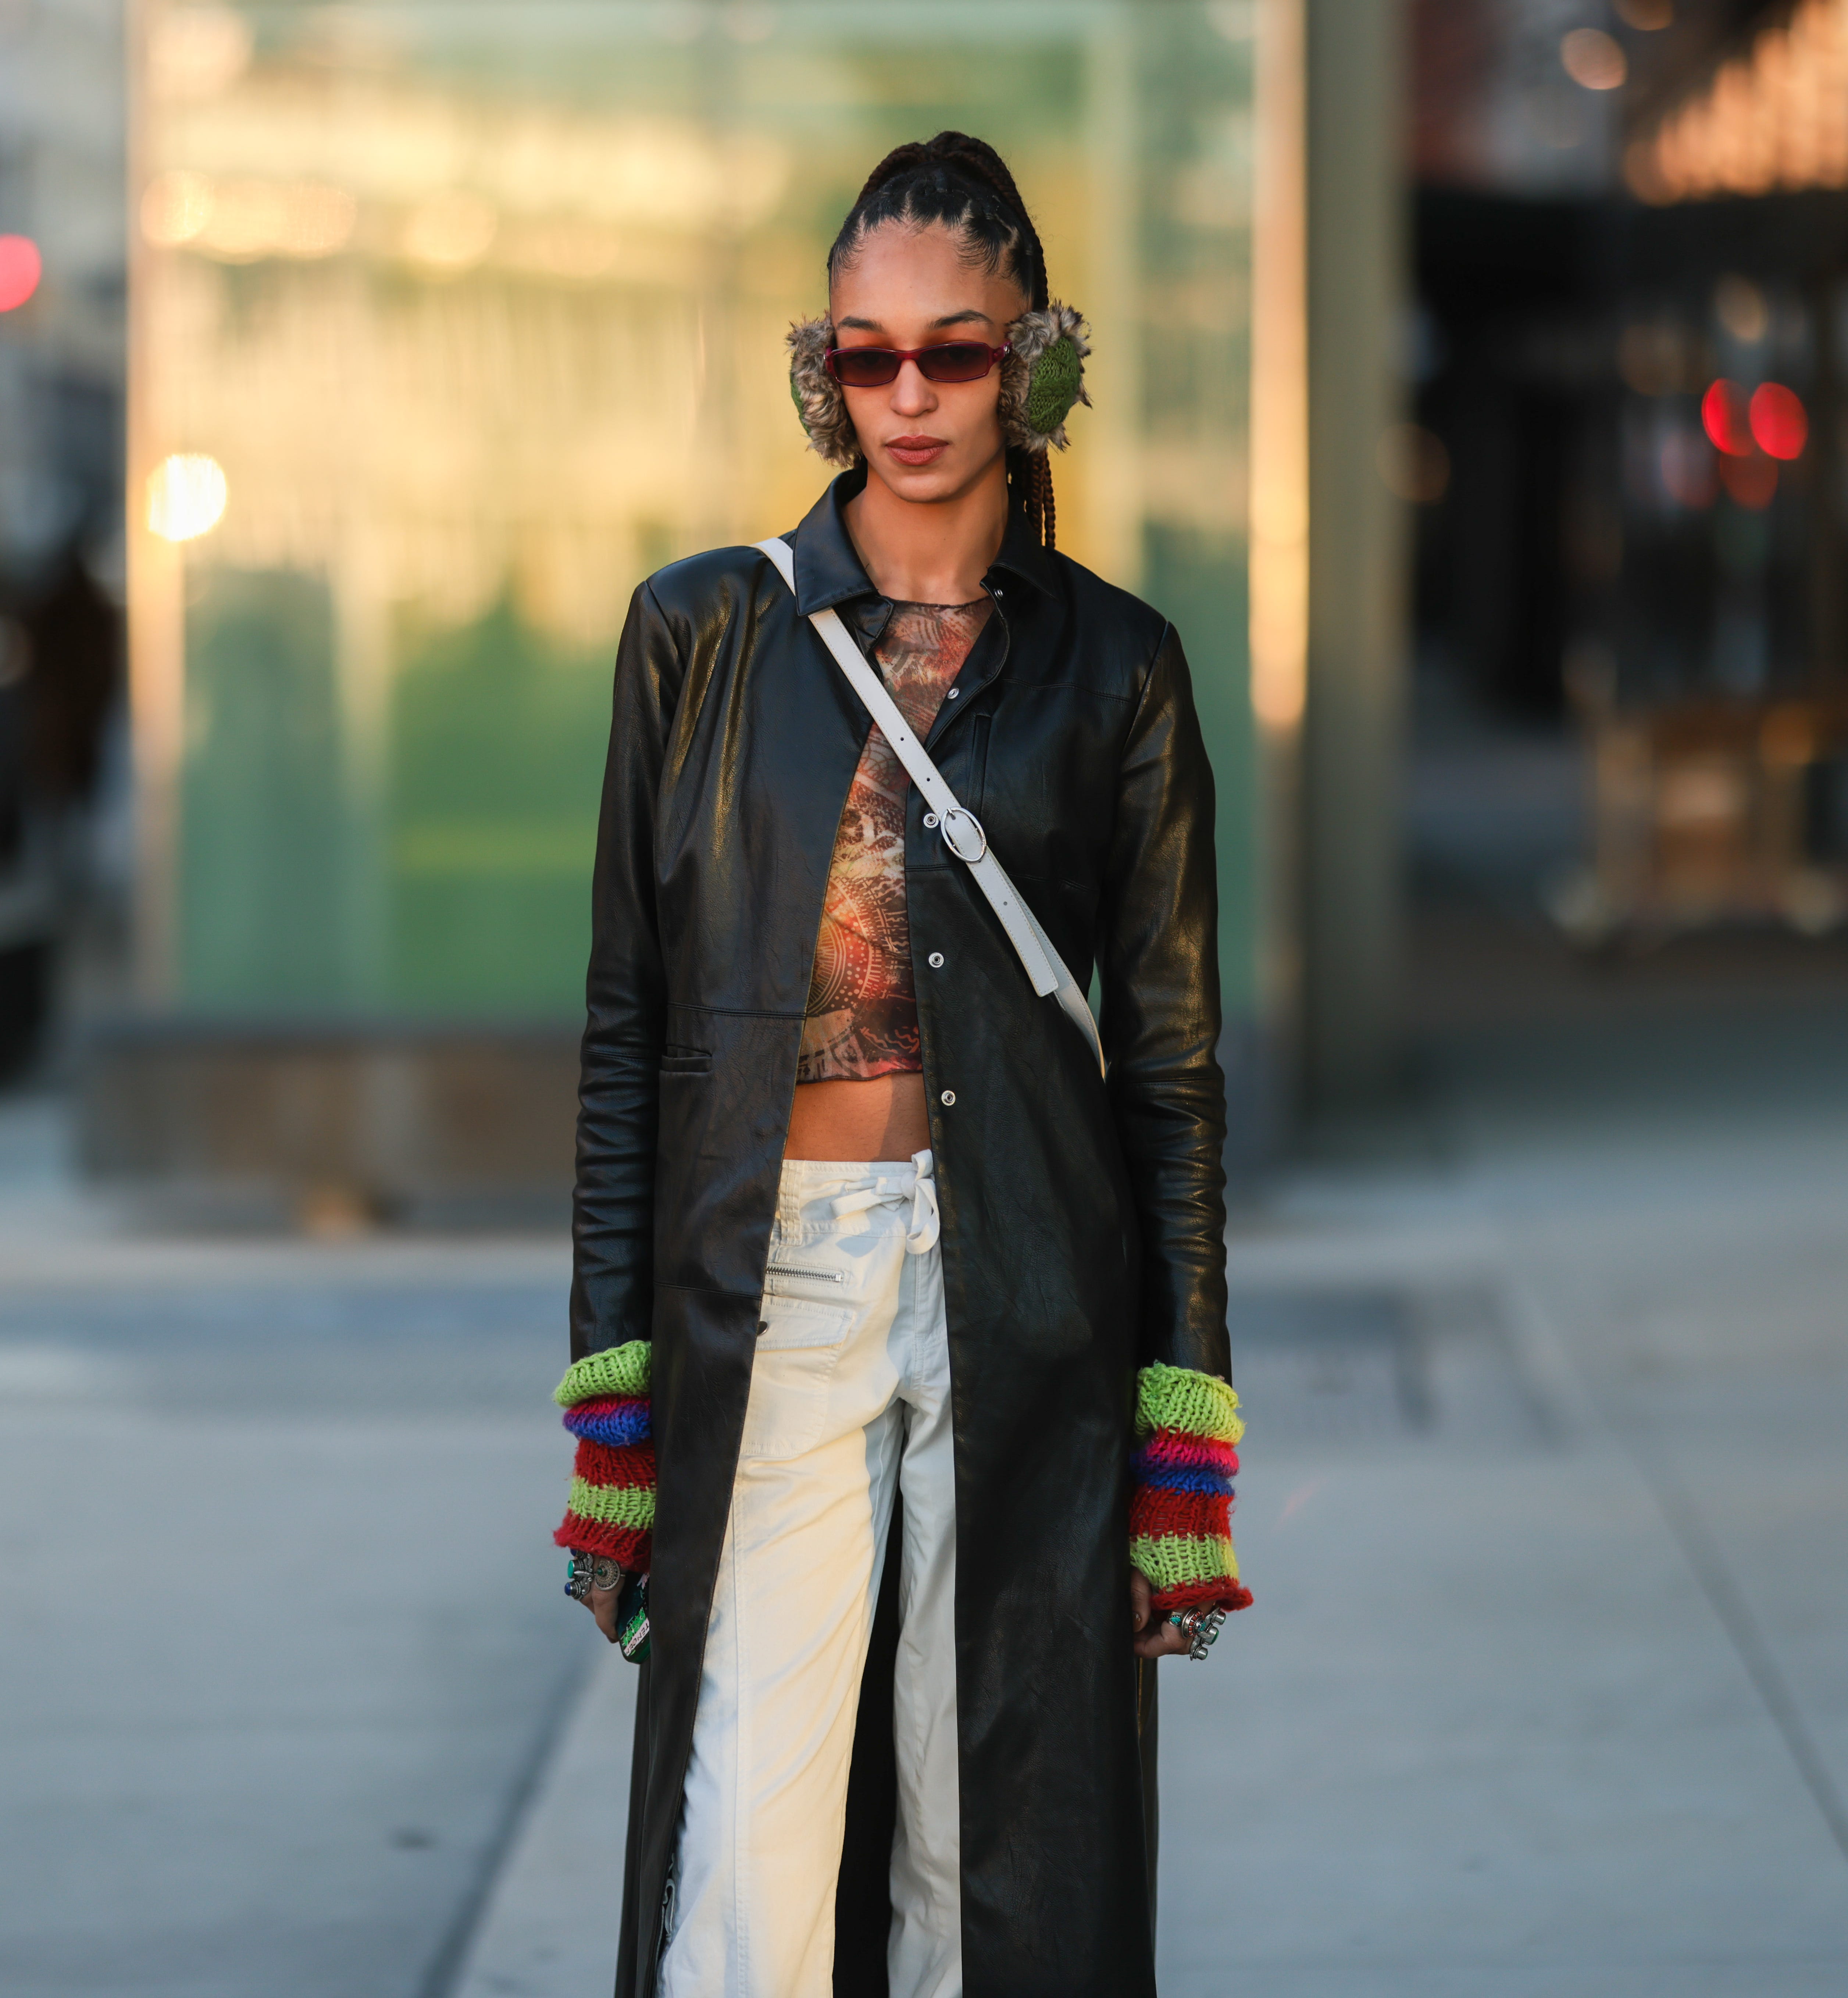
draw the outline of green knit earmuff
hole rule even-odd
[[[999,409],[1007,444],[1035,455],[1068,447],[1064,421],[1074,406],[1090,403],[1083,382],[1083,361],[1090,351],[1082,316],[1073,308],[1054,300],[1045,309],[1027,313],[1008,327],[1009,358],[1004,361]],[[841,388],[826,369],[825,354],[834,340],[831,322],[823,316],[793,324],[789,334],[791,396],[812,448],[828,462],[845,466],[858,462],[861,455]]]

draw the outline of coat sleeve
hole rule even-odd
[[[1216,1052],[1220,1033],[1214,783],[1195,713],[1187,665],[1177,636],[1166,628],[1145,677],[1122,755],[1100,949],[1103,1032],[1112,1104],[1138,1212],[1143,1257],[1138,1361],[1228,1375],[1224,1191],[1225,1085]]]
[[[651,1407],[653,1212],[660,1056],[665,1019],[665,976],[654,890],[655,818],[682,670],[675,636],[647,584],[635,593],[619,648],[592,890],[592,933],[582,1057],[570,1311],[572,1365],[555,1395],[576,1447],[568,1511],[554,1538],[579,1554],[610,1555],[626,1569],[644,1573],[650,1566],[656,1481]]]
[[[582,1041],[573,1220],[573,1270],[570,1308],[572,1359],[650,1336],[659,1068],[665,1019],[665,971],[655,891],[655,813],[683,667],[675,634],[647,583],[635,593],[619,647],[592,889],[592,945],[586,983],[587,1021]]]
[[[1121,762],[1100,964],[1110,1091],[1142,1223],[1142,1288],[1129,1530],[1132,1562],[1152,1584],[1152,1608],[1162,1616],[1238,1610],[1252,1599],[1240,1579],[1229,1529],[1241,1422],[1230,1379],[1225,1263],[1225,1087],[1216,1051],[1220,1033],[1214,788],[1180,643],[1166,629],[1142,687]]]

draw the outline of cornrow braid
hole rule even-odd
[[[852,263],[867,233],[887,223],[945,226],[962,238],[970,259],[991,271],[1005,270],[1038,312],[1047,309],[1051,296],[1043,246],[1011,173],[993,147],[966,133],[945,130],[927,142],[907,142],[893,149],[869,175],[830,250],[827,263],[830,280]],[[1034,534],[1048,548],[1055,546],[1055,510],[1050,465],[1045,454],[1009,450],[1010,481]]]
[[[1031,282],[1026,285],[1034,310],[1045,310],[1049,302],[1049,290],[1043,247],[1010,171],[995,150],[982,141],[947,131],[931,143],[945,147],[941,157],[954,161],[959,168],[986,183],[1018,220],[1024,242],[1028,247]]]

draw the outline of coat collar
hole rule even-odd
[[[863,488],[867,475],[863,465],[840,474],[819,498],[792,536],[798,613],[804,617],[855,598],[879,596],[855,550],[843,518],[843,507]],[[1006,572],[1051,596],[1056,591],[1053,558],[1034,539],[1021,510],[1010,508],[1003,545],[989,572]]]

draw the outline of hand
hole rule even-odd
[[[607,1590],[592,1588],[587,1604],[599,1630],[612,1644],[620,1642],[617,1626],[617,1609],[622,1591],[620,1587]]]
[[[1152,1585],[1144,1575],[1132,1568],[1131,1581],[1132,1609],[1133,1651],[1138,1658],[1153,1659],[1166,1655],[1185,1656],[1189,1647],[1180,1630],[1164,1616],[1159,1617],[1152,1606]]]
[[[611,1644],[620,1642],[617,1623],[618,1608],[628,1576],[620,1569],[615,1569],[613,1586],[598,1588],[594,1581],[586,1596],[579,1599],[592,1614],[599,1630]]]

